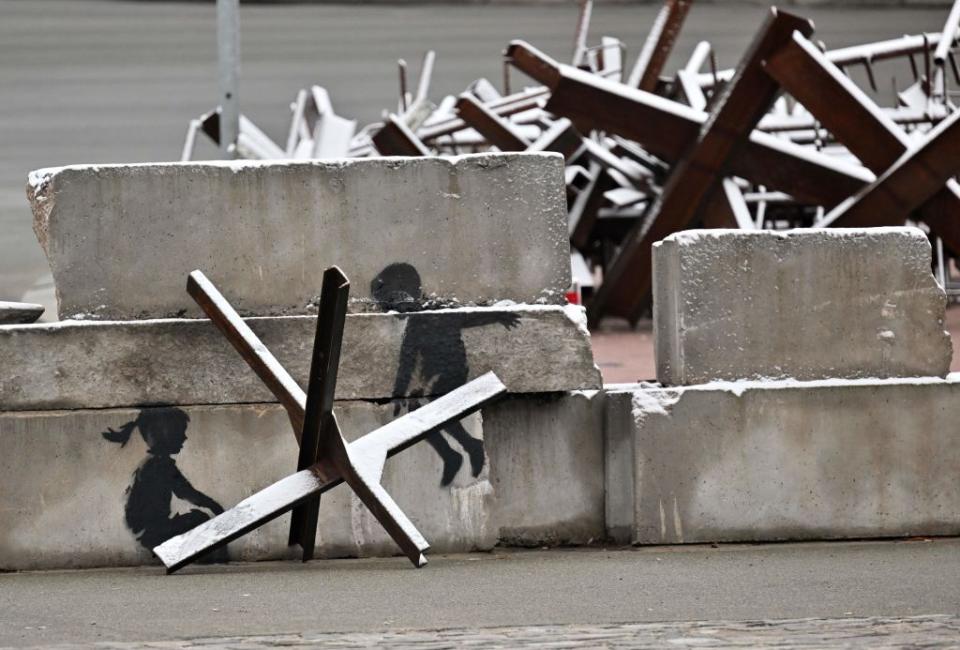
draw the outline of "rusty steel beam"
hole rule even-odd
[[[733,78],[719,98],[709,119],[704,122],[694,143],[675,165],[648,218],[638,223],[626,239],[620,253],[605,273],[604,281],[588,305],[588,316],[594,324],[605,314],[623,316],[634,322],[649,305],[652,279],[652,246],[674,232],[689,227],[706,199],[720,185],[729,161],[744,146],[759,120],[767,113],[779,92],[778,84],[763,71],[762,62],[790,40],[795,30],[810,35],[814,28],[809,20],[772,8],[768,18],[747,51]],[[725,194],[718,192],[718,196],[726,200]]]
[[[362,499],[382,524],[385,520],[397,522],[386,529],[395,539],[399,529],[404,542],[400,547],[416,567],[426,564],[423,553],[428,547],[426,542],[379,483],[384,461],[390,456],[423,439],[426,435],[452,421],[458,420],[483,407],[504,393],[506,389],[494,373],[490,372],[408,414],[401,417],[347,445],[336,430],[339,441],[337,458],[284,478],[242,501],[234,507],[182,535],[171,538],[153,550],[171,573],[287,512],[298,504],[325,492],[346,481]],[[350,474],[344,475],[338,466],[346,467]],[[343,458],[345,453],[350,462]]]
[[[306,398],[306,394],[295,380],[286,371],[213,284],[199,271],[194,271],[188,276],[187,291],[208,317],[285,409],[291,422],[294,435],[299,445],[301,436]]]
[[[551,89],[552,93],[546,107],[549,112],[570,118],[582,133],[595,129],[618,135],[638,143],[648,152],[667,163],[676,163],[697,138],[701,127],[708,117],[706,113],[643,91],[636,90],[556,62],[522,41],[514,41],[507,50],[512,64]],[[833,207],[876,178],[864,168],[841,163],[826,155],[755,130],[738,154],[729,161],[730,174],[791,195],[803,202]]]
[[[821,225],[828,226],[867,223],[878,225],[899,223],[905,215],[915,210],[932,198],[943,189],[944,185],[960,172],[960,111],[957,111],[930,131],[920,145],[912,148],[882,175],[856,195],[833,210],[825,218]]]
[[[879,175],[893,165],[911,147],[911,140],[905,132],[813,44],[801,34],[795,34],[789,43],[765,63],[766,70],[828,130],[870,169]],[[950,180],[930,201],[920,206],[920,214],[934,232],[954,251],[960,251],[960,185]],[[861,213],[865,221],[861,223],[849,217],[836,224],[847,227],[865,227],[888,224],[902,224],[910,214],[904,213],[898,217]]]
[[[547,151],[561,153],[568,162],[578,156],[584,147],[584,139],[569,120],[565,118],[559,118],[543,131],[539,137],[525,150],[529,152],[543,152]]]
[[[929,48],[940,43],[942,34],[934,32],[922,34],[905,36],[894,39],[830,50],[826,51],[826,58],[839,67],[858,64],[868,65],[874,62],[900,57],[904,57],[923,52]],[[734,71],[730,69],[717,71],[716,76],[711,73],[702,73],[697,76],[697,80],[704,89],[712,88],[717,80],[725,81],[732,77]]]
[[[589,253],[588,249],[597,221],[599,212],[605,201],[606,192],[618,186],[615,180],[610,174],[608,170],[599,163],[595,162],[590,164],[591,180],[587,187],[579,193],[569,211],[568,219],[570,237],[572,245],[583,253]]]
[[[338,267],[334,266],[324,270],[307,393],[307,398],[297,466],[297,472],[305,470],[334,453],[333,449],[328,448],[334,437],[335,420],[333,416],[333,406],[350,285],[348,279]],[[288,544],[300,544],[304,562],[313,558],[320,500],[317,496],[295,507],[292,512]]]
[[[499,100],[486,104],[487,108],[497,115],[502,117],[539,107],[550,93],[548,88],[535,88],[504,97]],[[425,142],[466,129],[467,125],[458,117],[453,117],[422,127],[416,134]]]
[[[829,131],[869,168],[876,173],[885,170],[901,156],[909,144],[908,137],[855,83],[827,59],[816,46],[801,34],[795,34],[783,48],[765,62],[766,71],[789,93],[798,101]]]
[[[530,144],[508,121],[495,114],[473,96],[464,94],[459,97],[456,104],[457,113],[464,122],[483,136],[488,142],[504,152],[516,152],[526,150]]]
[[[688,13],[694,0],[666,0],[655,21],[627,81],[630,87],[650,92],[654,91]]]
[[[431,152],[415,134],[404,124],[393,115],[389,115],[382,128],[373,135],[372,140],[375,147],[380,154],[386,156],[431,156]]]
[[[314,460],[311,465],[249,497],[236,506],[186,533],[172,538],[152,549],[171,573],[290,510],[313,502],[325,491],[345,481],[377,519],[415,566],[420,567],[427,563],[422,553],[430,546],[380,483],[385,460],[416,443],[438,428],[481,408],[505,392],[506,388],[492,371],[401,417],[348,445],[343,438],[332,409],[348,282],[342,272],[334,268],[324,274],[324,288],[329,296],[326,307],[319,316],[316,340],[321,348],[313,351],[309,388],[306,394],[288,385],[292,379],[209,280],[200,271],[193,271],[188,282],[206,311],[216,316],[215,321],[248,363],[274,392],[291,403],[292,410],[299,412],[290,419],[302,423],[300,462]],[[291,540],[303,543],[304,537],[301,530],[291,530]],[[308,518],[303,520],[303,526],[310,525]]]

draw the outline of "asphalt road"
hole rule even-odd
[[[46,262],[31,230],[32,220],[24,193],[26,173],[32,169],[74,163],[140,162],[177,159],[188,120],[212,107],[216,97],[214,3],[177,3],[88,0],[3,0],[0,4],[0,300],[19,300],[47,273]],[[525,38],[556,57],[568,59],[577,10],[574,2],[558,6],[502,6],[250,5],[242,7],[242,66],[241,101],[244,112],[276,139],[283,140],[290,116],[287,106],[299,88],[316,82],[330,89],[337,112],[366,123],[396,102],[396,58],[405,57],[416,72],[423,52],[430,47],[438,51],[433,97],[461,91],[471,80],[483,76],[500,85],[500,52],[511,38]],[[814,7],[802,10],[819,24],[818,36],[833,47],[942,27],[946,9],[843,9]],[[766,11],[757,5],[720,2],[695,7],[679,44],[676,61],[686,58],[698,40],[713,41],[721,66],[734,65]],[[629,48],[628,62],[632,62],[655,14],[656,6],[604,5],[594,10],[593,38],[606,34],[621,37]],[[201,152],[216,155],[211,147]]]
[[[503,552],[453,556],[432,556],[428,567],[416,571],[403,558],[253,564],[189,568],[167,577],[160,568],[0,574],[0,647],[102,641],[132,641],[299,632],[367,631],[534,625],[700,620],[739,620],[960,614],[960,539],[932,541],[829,543],[666,547],[604,551],[599,549]]]

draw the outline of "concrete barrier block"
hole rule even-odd
[[[32,172],[28,188],[38,238],[52,267],[61,319],[142,319],[201,315],[184,289],[187,274],[198,267],[210,277],[243,315],[284,315],[309,313],[314,307],[325,266],[338,264],[352,280],[352,311],[373,309],[386,292],[405,293],[404,299],[428,306],[491,304],[497,301],[562,304],[570,278],[562,157],[557,154],[484,154],[450,158],[397,158],[302,162],[226,162],[73,166]]]
[[[129,322],[74,322],[0,327],[0,410],[42,410],[122,407],[152,404],[188,405],[269,402],[274,398],[209,320],[172,319]],[[493,369],[512,393],[548,392],[600,388],[600,373],[594,364],[582,307],[529,306],[496,308],[465,308],[403,314],[350,314],[346,320],[337,389],[337,399],[385,399],[419,394],[429,396],[445,393]],[[315,316],[250,318],[248,324],[297,381],[306,387],[316,322]]]
[[[613,390],[607,394],[607,529],[617,540],[639,544],[729,542],[890,537],[960,534],[960,482],[956,481],[960,458],[960,440],[955,423],[960,415],[960,374],[943,379],[929,378],[718,383],[673,389],[638,386]]]
[[[490,481],[496,495],[495,508],[500,541],[506,545],[523,546],[591,543],[605,538],[604,510],[605,488],[603,469],[604,448],[603,425],[603,393],[599,391],[579,391],[574,393],[510,397],[484,412],[484,435],[491,457]]]
[[[946,298],[931,272],[931,248],[925,234],[915,228],[880,228],[876,229],[803,229],[784,232],[728,230],[688,231],[672,235],[654,246],[654,323],[657,379],[666,385],[690,385],[712,381],[751,378],[793,378],[798,379],[935,376],[944,377],[949,370],[953,347],[943,326]]]
[[[0,489],[5,507],[0,508],[0,571],[156,564],[149,547],[212,516],[212,508],[229,507],[258,490],[296,470],[296,444],[283,408],[270,404],[0,413]],[[602,458],[602,430],[592,427],[599,411],[589,397],[574,395],[555,399],[515,398],[495,404],[387,461],[383,484],[429,541],[435,553],[492,549],[505,527],[508,538],[539,544],[603,535],[603,478],[584,464]],[[371,514],[346,487],[340,486],[323,495],[317,540],[317,557],[390,556],[399,552]],[[298,557],[287,545],[288,514],[230,544],[227,553],[234,562]],[[334,406],[346,438],[352,440],[391,420],[406,405],[348,400]],[[536,503],[537,511],[524,514],[521,505]],[[519,428],[530,422],[541,423],[529,432]],[[552,462],[569,471],[558,477]]]

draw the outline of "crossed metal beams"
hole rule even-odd
[[[325,271],[307,394],[298,385],[200,270],[189,274],[188,291],[286,409],[300,446],[297,472],[265,488],[225,512],[182,535],[177,536],[152,549],[170,573],[293,509],[289,541],[302,547],[304,561],[313,557],[320,494],[346,481],[416,567],[424,566],[428,543],[379,482],[386,458],[422,440],[432,431],[482,408],[507,390],[492,371],[349,444],[344,441],[332,407],[350,282],[336,266]]]
[[[701,126],[699,135],[675,166],[647,219],[640,220],[627,236],[622,252],[608,268],[604,281],[591,303],[593,313],[613,304],[626,307],[628,318],[634,319],[649,305],[652,277],[652,245],[670,234],[688,227],[720,184],[729,161],[742,148],[759,121],[769,110],[778,93],[777,83],[764,73],[760,64],[796,30],[811,34],[814,26],[807,20],[773,8],[768,19],[749,48],[734,77],[724,91],[709,118]],[[726,201],[726,194],[716,195]]]
[[[779,52],[764,63],[764,68],[788,92],[801,103],[842,143],[870,169],[879,176],[892,167],[914,145],[909,136],[812,43],[797,32]],[[953,180],[942,181],[957,172],[959,162],[956,143],[950,144],[945,138],[941,143],[949,145],[939,159],[947,174],[935,179],[931,187],[935,194],[928,201],[855,200],[843,203],[821,225],[852,227],[902,224],[912,210],[919,209],[924,220],[939,237],[954,251],[960,251],[960,185]],[[906,173],[914,176],[906,179],[916,185],[916,176],[924,176],[922,168],[915,164]],[[927,137],[935,140],[945,127],[940,126]]]
[[[607,313],[636,320],[650,304],[651,248],[654,242],[702,217],[712,225],[747,225],[738,187],[724,180],[734,175],[830,211],[821,226],[877,225],[877,215],[891,223],[901,223],[912,210],[920,209],[925,222],[954,250],[960,251],[960,185],[950,178],[960,170],[960,115],[953,114],[929,133],[921,146],[912,145],[898,125],[874,105],[806,39],[813,32],[810,22],[775,9],[709,114],[556,62],[522,41],[512,42],[506,54],[512,64],[551,90],[544,110],[570,119],[580,132],[601,131],[627,137],[673,167],[662,192],[647,214],[628,231],[620,252],[606,269],[603,283],[588,305],[588,316],[594,324]],[[850,151],[862,159],[867,167],[848,164],[755,129],[782,87],[799,99]],[[573,242],[581,246],[590,239],[594,224],[588,219],[576,219]]]

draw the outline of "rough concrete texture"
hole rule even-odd
[[[353,311],[367,310],[376,290],[383,287],[429,305],[490,304],[503,299],[524,303],[562,303],[570,278],[562,156],[555,154],[484,154],[450,158],[401,158],[306,162],[226,162],[73,166],[32,172],[28,187],[36,233],[52,268],[61,319],[136,319],[200,315],[184,288],[188,272],[200,267],[243,315],[308,314],[319,292],[323,268],[337,263],[352,280]],[[419,274],[420,286],[412,285],[390,264],[411,264]]]
[[[814,382],[736,382],[672,389],[630,385],[607,393],[606,466],[608,531],[618,540],[642,544],[788,540],[960,534],[960,443],[956,426],[960,413],[960,374],[945,379],[829,380]]]
[[[172,319],[130,322],[76,322],[0,327],[0,410],[41,410],[122,407],[147,404],[223,404],[273,401],[273,397],[209,320]],[[350,314],[346,321],[337,388],[337,399],[368,399],[443,394],[493,369],[512,393],[545,392],[598,388],[601,376],[594,365],[582,307],[531,306],[495,308],[467,308],[405,314]],[[316,323],[315,316],[253,318],[247,322],[300,385],[306,386]]]
[[[875,229],[802,229],[785,232],[728,230],[695,230],[675,234],[654,245],[654,339],[658,381],[668,385],[692,385],[711,381],[750,378],[793,378],[798,379],[935,376],[946,376],[952,356],[950,337],[944,330],[945,295],[931,274],[931,248],[925,234],[914,228]]]
[[[225,509],[296,469],[296,445],[285,411],[275,404],[197,407],[0,413],[0,490],[6,506],[0,510],[0,570],[133,565],[156,562],[133,530],[143,527],[140,537],[169,537],[177,526],[191,527],[210,517],[213,500]],[[492,548],[505,525],[510,535],[538,544],[603,536],[603,481],[600,472],[586,472],[585,460],[595,468],[602,462],[603,437],[600,429],[585,425],[598,413],[591,399],[579,395],[554,401],[511,400],[464,419],[462,429],[449,427],[437,443],[449,460],[453,481],[441,487],[445,463],[427,440],[387,461],[383,483],[431,544],[435,553]],[[318,557],[393,555],[398,549],[367,510],[346,487],[340,486],[322,498],[317,540]],[[286,545],[288,514],[229,545],[230,560],[257,560],[295,557]],[[346,437],[351,440],[391,420],[402,403],[338,402],[335,409]],[[522,503],[537,504],[539,511],[525,516],[517,508]],[[124,445],[124,425],[137,419]],[[173,450],[184,432],[187,439],[178,455]],[[533,472],[518,480],[516,466]],[[553,474],[556,466],[569,469],[562,478]],[[487,442],[458,442],[466,436]],[[133,522],[124,514],[128,506],[134,514]],[[543,423],[525,432],[531,422]]]
[[[545,544],[585,544],[598,541],[605,537],[604,509],[605,489],[603,471],[603,393],[597,390],[563,394],[511,397],[484,412],[484,438],[492,456],[490,478],[495,494],[509,497],[496,500],[496,518],[500,540],[505,544],[521,546],[539,546]]]

